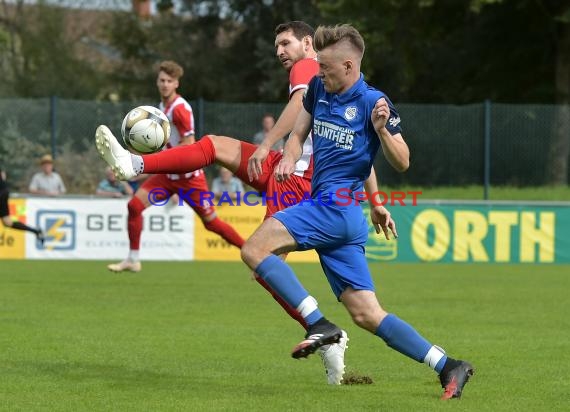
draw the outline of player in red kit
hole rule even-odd
[[[169,196],[183,191],[191,202],[185,199],[187,203],[198,215],[207,229],[218,234],[228,242],[239,248],[243,245],[244,240],[231,226],[217,217],[213,206],[200,203],[200,192],[209,190],[204,172],[200,167],[189,172],[178,174],[154,174],[144,181],[128,204],[128,231],[130,243],[130,250],[127,259],[115,264],[108,265],[108,269],[115,272],[126,271],[138,272],[142,269],[139,257],[140,241],[143,223],[142,212],[152,204],[148,193],[157,193],[152,190],[159,188],[164,190],[164,196]],[[191,105],[176,92],[179,85],[179,80],[183,74],[183,67],[172,61],[165,61],[160,64],[157,80],[157,85],[161,98],[159,107],[167,116],[172,126],[170,139],[167,148],[164,153],[171,151],[173,147],[180,147],[195,143],[194,120]]]
[[[315,59],[316,54],[312,46],[312,28],[301,22],[291,22],[277,27],[275,44],[277,55],[285,69],[289,71],[289,101],[273,128],[267,134],[264,142],[258,147],[252,144],[227,136],[207,135],[193,145],[175,148],[167,152],[135,157],[138,161],[134,168],[135,173],[185,173],[215,163],[222,165],[232,171],[236,176],[256,189],[265,193],[267,198],[267,208],[266,217],[272,216],[275,212],[291,205],[289,201],[282,202],[280,198],[283,193],[292,192],[296,194],[296,199],[301,199],[304,193],[310,192],[310,183],[312,175],[312,140],[309,136],[303,148],[303,155],[297,164],[297,168],[293,180],[287,184],[279,183],[272,177],[273,170],[281,158],[281,153],[267,149],[278,140],[283,138],[292,130],[296,117],[302,106],[302,98],[309,82],[318,73],[318,64]],[[125,179],[120,170],[116,173],[120,179]]]

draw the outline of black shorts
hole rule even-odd
[[[9,216],[9,205],[8,207],[9,191],[6,189],[0,191],[0,218],[2,218],[6,216]]]

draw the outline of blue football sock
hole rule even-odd
[[[322,313],[318,310],[316,300],[314,300],[299,282],[291,268],[286,264],[277,256],[272,254],[263,260],[258,266],[255,271],[258,275],[266,281],[277,294],[283,298],[290,306],[298,310],[309,326],[315,323],[323,317]]]
[[[424,362],[439,373],[443,367],[447,358],[444,354],[442,350],[434,346],[425,339],[410,325],[393,314],[388,314],[382,321],[378,327],[375,334],[384,340],[388,346],[409,357],[419,362]]]

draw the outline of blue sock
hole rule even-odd
[[[278,256],[272,254],[263,260],[258,266],[255,271],[258,275],[266,281],[277,294],[283,298],[290,306],[298,310],[309,326],[313,324],[323,317],[317,306],[316,302],[302,286],[289,266],[282,261]]]
[[[388,346],[409,357],[419,362],[425,362],[437,372],[441,372],[447,358],[440,349],[434,346],[426,340],[410,325],[393,314],[388,314],[382,321],[376,330],[375,334],[384,340]]]

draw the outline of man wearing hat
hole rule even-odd
[[[32,178],[29,187],[30,193],[48,196],[57,196],[65,193],[66,189],[61,177],[58,173],[53,171],[53,160],[51,155],[47,154],[40,159],[40,163],[42,171],[35,174]]]

